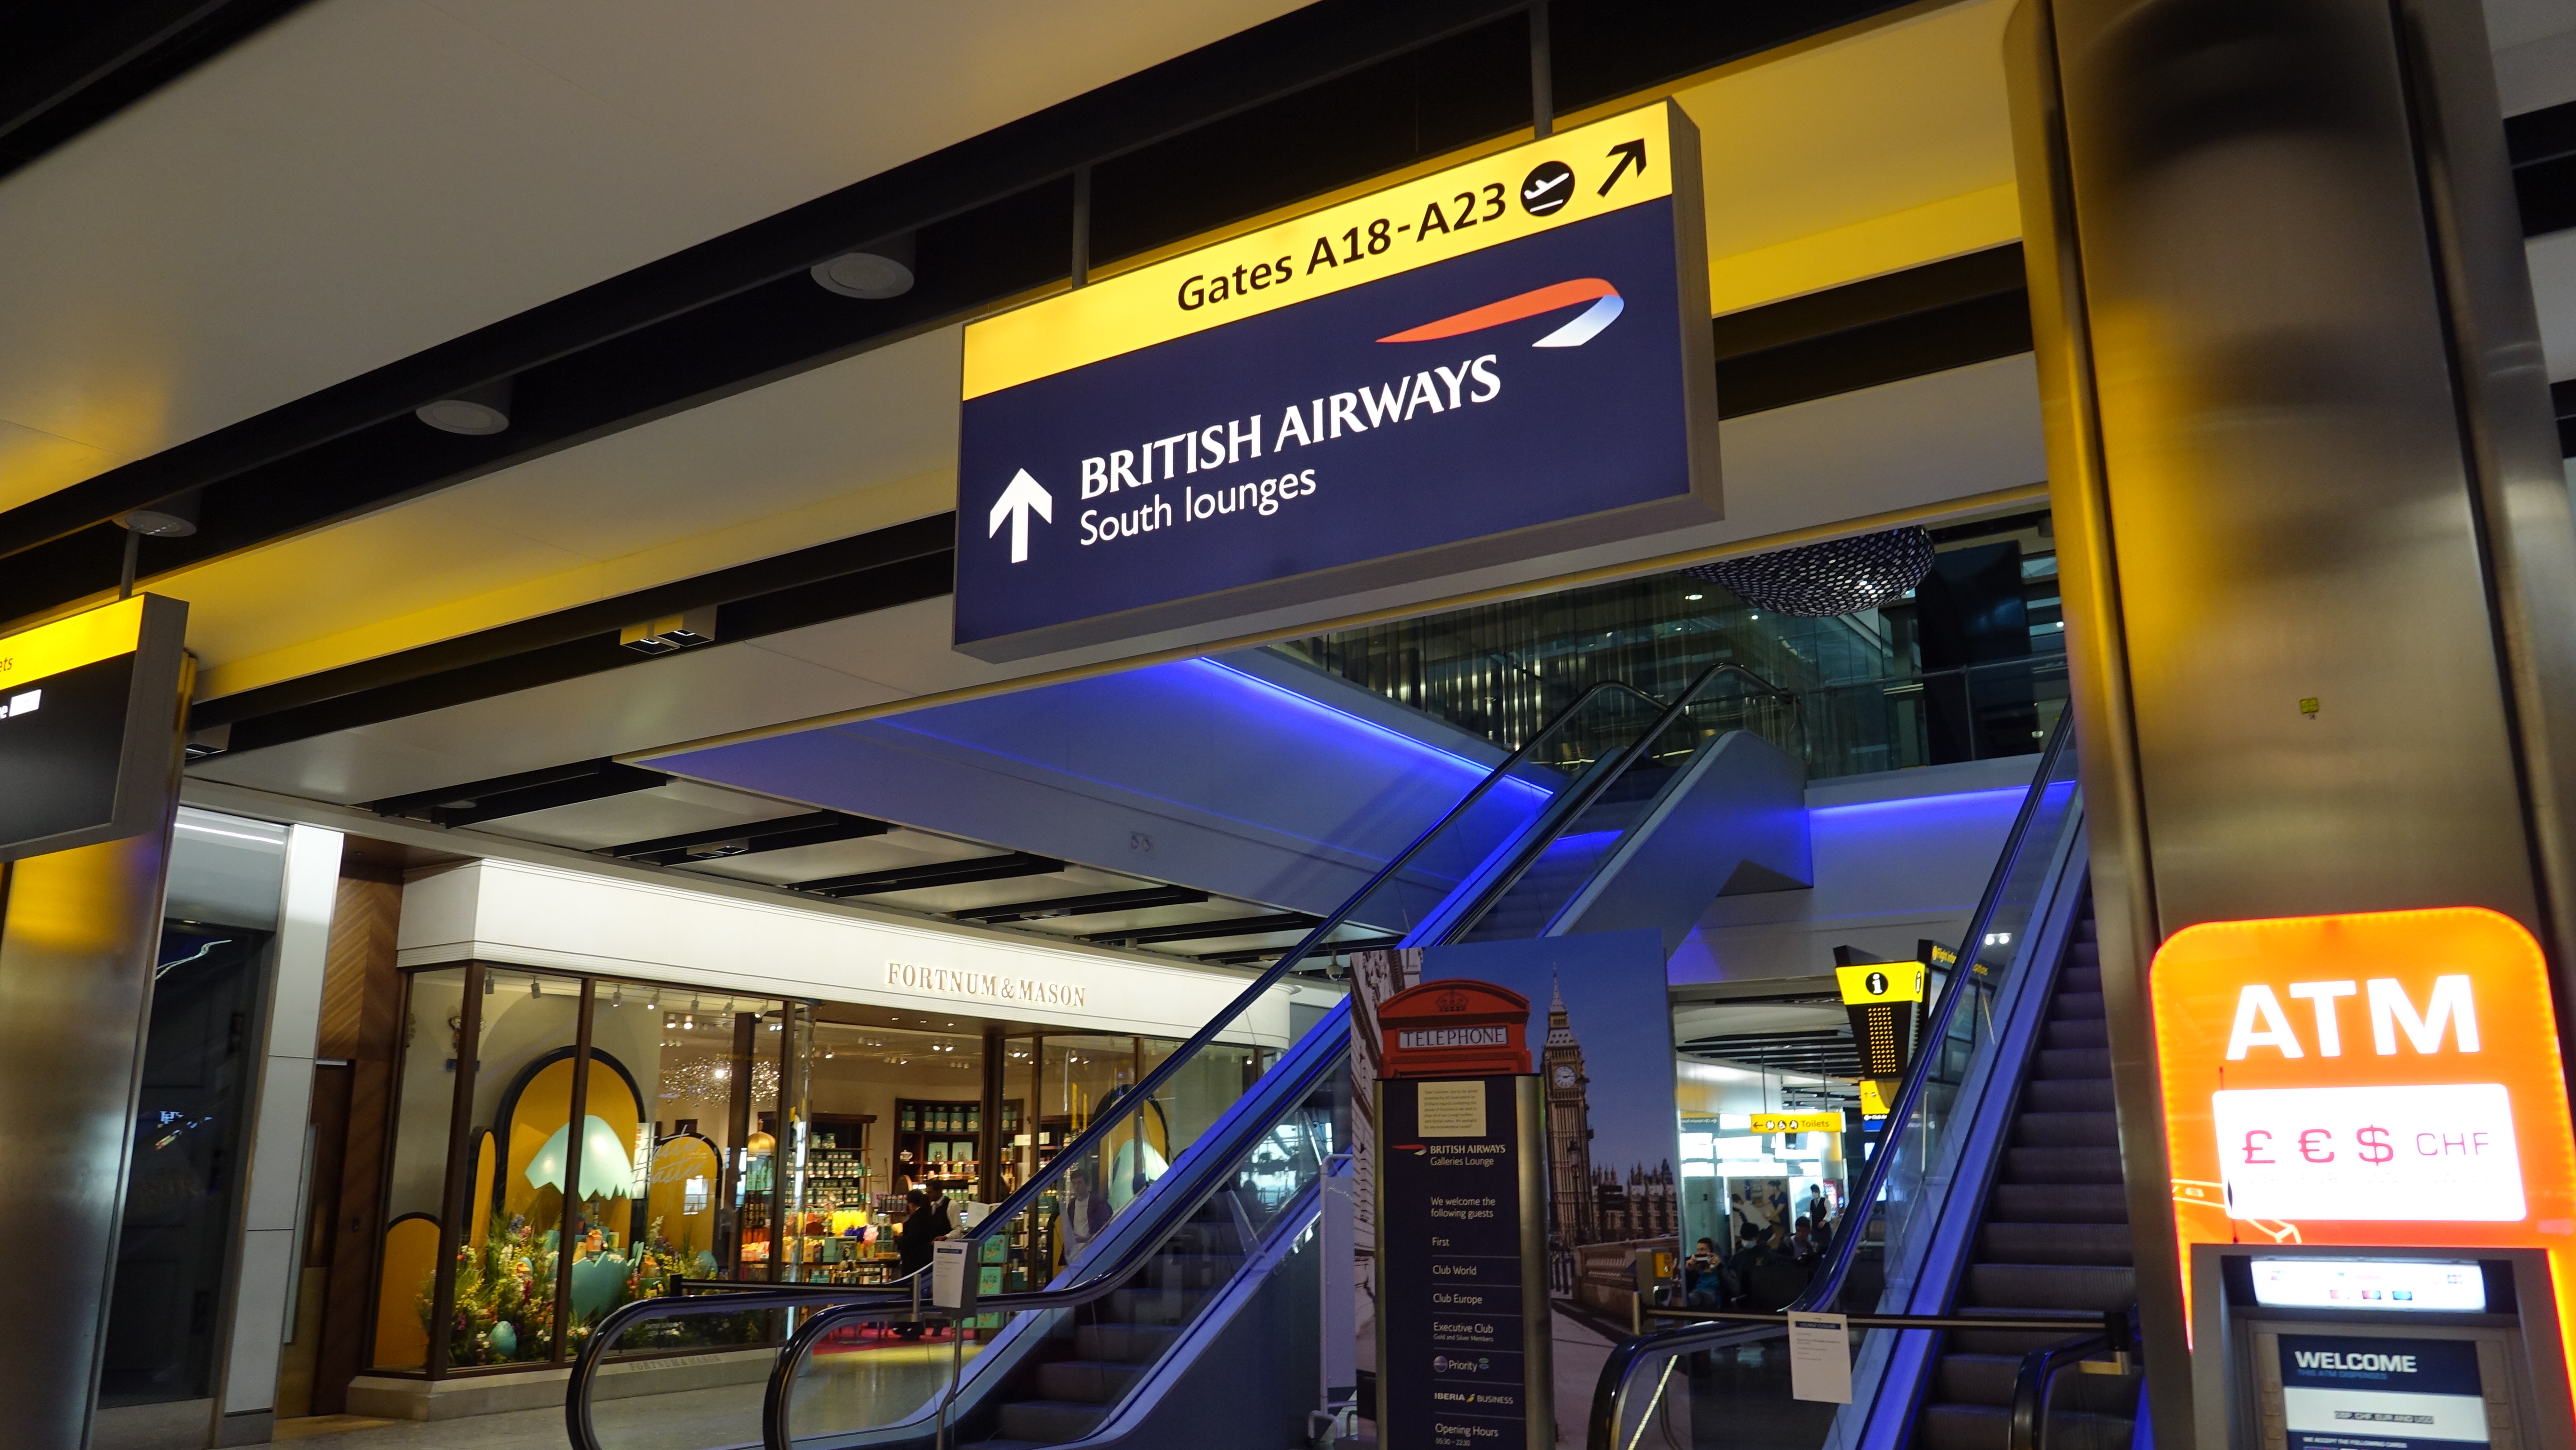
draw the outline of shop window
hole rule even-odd
[[[789,1095],[801,1040],[780,1003],[492,966],[416,970],[409,978],[373,1358],[377,1369],[432,1373],[564,1361],[617,1305],[658,1292],[671,1276],[768,1278],[779,1226],[793,1221],[792,1176],[779,1143],[802,1132],[801,1104]],[[769,1329],[761,1315],[737,1324],[689,1323],[690,1343],[760,1336]],[[460,1109],[469,1134],[450,1141]]]

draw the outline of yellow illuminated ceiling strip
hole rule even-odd
[[[965,327],[963,397],[969,399],[1670,195],[1670,104],[1660,104],[1567,131],[972,323]],[[1552,212],[1536,216],[1521,204],[1520,189],[1538,167],[1552,160],[1571,168],[1570,199]]]
[[[144,600],[138,596],[0,639],[0,691],[137,650]]]

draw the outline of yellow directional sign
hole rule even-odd
[[[1845,1125],[1843,1115],[1838,1112],[1799,1112],[1795,1113],[1758,1113],[1750,1115],[1752,1128],[1757,1133],[1841,1132]]]
[[[1836,974],[1842,1000],[1847,1006],[1863,1006],[1881,1003],[1921,1001],[1924,997],[1925,969],[1919,962],[1892,962],[1837,967]]]

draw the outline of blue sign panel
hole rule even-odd
[[[1187,315],[1188,331],[970,396],[962,406],[956,647],[989,659],[1017,658],[1714,520],[1713,383],[1694,198],[1671,191],[1611,206],[1602,194],[1645,183],[1621,152],[1603,157],[1589,177],[1559,161],[1532,169],[1509,198],[1467,190],[1384,227],[1385,253],[1356,225],[1248,267],[1162,263],[1152,306],[1176,315],[1222,311],[1231,301],[1266,305],[1227,322]],[[1523,223],[1524,234],[1462,252],[1449,243],[1459,221],[1499,208]],[[1540,205],[1570,187],[1594,192],[1591,214],[1537,227],[1515,197],[1537,187]],[[1359,280],[1320,276],[1428,241],[1431,259]],[[1330,282],[1342,284],[1284,306],[1260,295]]]
[[[2278,1340],[2284,1423],[2289,1450],[2452,1450],[2491,1442],[2475,1341],[2452,1338],[2357,1337],[2283,1334]]]

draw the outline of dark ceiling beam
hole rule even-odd
[[[2563,457],[2576,457],[2576,380],[2556,382],[2551,385],[2551,397]]]
[[[1131,890],[1106,892],[963,909],[946,913],[951,919],[993,924],[1202,903],[1209,899],[1208,892],[1175,886],[1162,886]]]
[[[1291,948],[1269,947],[1197,955],[1196,960],[1219,965],[1241,965],[1278,958]],[[1398,935],[1332,941],[1328,944],[1331,953],[1390,948],[1401,945],[1403,938]],[[1326,955],[1308,958],[1310,963],[1329,964],[1332,957]],[[1291,975],[1308,975],[1305,969]]]
[[[117,514],[199,489],[199,533],[139,544],[143,581],[409,499],[883,344],[1063,281],[1071,268],[1074,171],[1091,168],[1091,257],[1111,261],[1508,132],[1529,122],[1528,46],[1523,0],[1324,0],[759,222],[263,413],[0,513],[0,621],[20,617],[113,587],[123,544]],[[1633,0],[1552,0],[1551,75],[1560,111],[1596,104],[1894,8],[1896,0],[1755,0],[1724,6]],[[903,298],[862,302],[826,294],[804,275],[811,264],[880,238],[913,235],[919,285]],[[409,416],[416,406],[502,377],[514,380],[511,428],[479,439],[434,432]]]
[[[1015,852],[1001,855],[931,863],[818,879],[794,884],[791,889],[836,897],[883,894],[1055,873],[1067,868],[1064,860]]]
[[[895,828],[887,822],[826,810],[655,838],[597,850],[594,854],[650,864],[673,865],[696,861],[728,860],[745,855],[871,837],[888,833]]]
[[[0,8],[0,178],[10,174],[303,4],[305,0],[85,0],[81,3],[27,4]]]
[[[1132,945],[1214,939],[1281,932],[1310,930],[1322,920],[1308,913],[1288,912],[1268,915],[1187,923],[1169,926],[1131,929],[1090,934],[1080,939],[1091,942]]]
[[[670,776],[606,759],[599,759],[387,798],[368,803],[366,808],[383,817],[420,819],[444,827],[459,827],[656,788],[669,782]]]
[[[2509,160],[2526,238],[2576,227],[2576,101],[2505,118]]]

